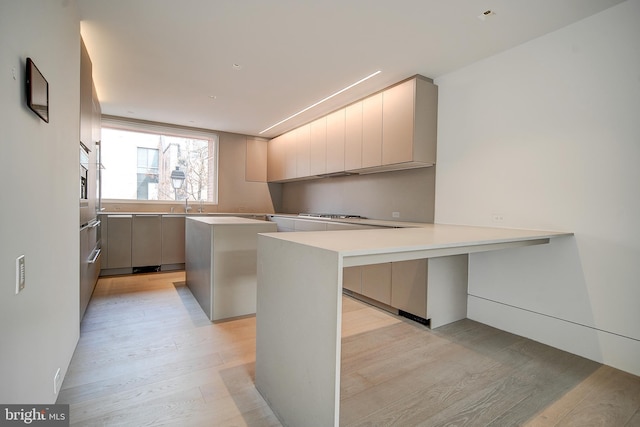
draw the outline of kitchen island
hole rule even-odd
[[[428,258],[443,265],[437,279],[429,282],[427,293],[428,304],[439,309],[430,315],[432,326],[446,324],[466,317],[466,284],[447,264],[452,257],[477,252],[508,249],[549,243],[551,239],[571,235],[571,233],[431,224],[424,224],[415,228],[321,232],[261,234],[258,238],[258,279],[256,333],[256,386],[284,425],[339,426],[342,292],[343,267]]]
[[[185,256],[186,284],[210,320],[215,321],[256,313],[256,253],[258,233],[276,232],[276,224],[264,221],[238,217],[187,217],[185,227]]]

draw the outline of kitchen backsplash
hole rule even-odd
[[[307,181],[294,182],[283,184],[282,195],[282,212],[287,213],[312,212],[335,213],[357,215],[375,219],[433,223],[435,199],[435,167],[431,167],[400,171],[319,179]],[[394,211],[398,216],[394,217]]]

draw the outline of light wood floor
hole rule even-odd
[[[508,333],[466,319],[434,331],[345,297],[343,309],[343,331],[341,425],[346,426],[592,426],[640,426],[640,378]],[[255,354],[255,318],[251,317],[215,324],[210,323],[184,284],[184,272],[100,278],[81,327],[81,337],[58,399],[58,403],[70,403],[71,426],[280,426],[279,422],[253,385]]]

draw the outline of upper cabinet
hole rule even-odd
[[[437,114],[437,88],[430,79],[420,76],[415,76],[308,124],[273,139],[268,143],[268,181],[273,182],[283,182],[302,179],[307,179],[343,173],[371,173],[434,166],[436,158]]]
[[[267,182],[267,142],[268,141],[256,138],[246,138],[245,178],[245,180],[249,182]]]
[[[286,175],[285,166],[285,161],[286,145],[287,133],[280,136],[269,141],[267,145],[267,178],[268,182],[276,182],[284,180]]]
[[[383,92],[382,137],[382,165],[403,165],[410,166],[431,165],[435,164],[436,158],[437,118],[437,87],[430,82],[421,78],[415,78],[395,86]]]
[[[326,173],[327,165],[327,125],[328,117],[323,117],[310,123],[310,148],[309,153],[310,159],[310,164],[309,171],[310,175],[320,175]]]
[[[97,94],[96,89],[94,84],[92,82],[92,139],[93,143],[98,144],[101,140],[101,108]]]
[[[100,161],[98,154],[101,137],[101,109],[100,104],[92,77],[92,63],[84,43],[81,38],[80,51],[81,55],[80,66],[80,134],[81,152],[83,152],[84,180],[85,190],[84,197],[80,197],[80,224],[85,224],[90,220],[95,217],[99,195],[99,183],[100,173],[98,166]]]
[[[329,174],[341,172],[345,170],[345,148],[346,126],[345,117],[346,119],[346,109],[342,109],[330,114],[326,118],[326,126],[325,157],[326,159],[324,172]]]
[[[93,96],[92,64],[87,50],[83,41],[81,39],[80,85],[80,140],[88,149],[92,145],[93,129],[92,125],[93,109],[94,103]]]
[[[362,115],[363,102],[359,101],[346,107],[345,112],[345,170],[356,170],[362,168],[363,123],[363,113]]]
[[[296,154],[295,177],[300,178],[310,176],[310,125],[308,124],[299,128],[294,131],[295,138]]]
[[[362,139],[363,141],[361,154],[362,158],[362,168],[367,168],[381,166],[382,162],[382,147],[383,141],[382,137],[383,133],[382,131],[383,107],[383,93],[378,93],[363,100],[362,111]]]

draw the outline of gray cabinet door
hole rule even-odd
[[[345,267],[343,270],[343,288],[350,290],[359,294],[362,294],[361,277],[362,266],[355,266],[353,267]]]
[[[345,109],[342,109],[331,114],[326,117],[326,164],[325,173],[333,173],[345,171]]]
[[[162,221],[160,215],[134,215],[132,229],[132,239],[131,258],[133,267],[158,266],[161,264],[162,256]]]
[[[362,168],[380,166],[382,163],[382,93],[378,93],[363,100],[362,151]]]
[[[391,305],[391,263],[383,263],[379,264],[375,264],[362,267],[361,277],[362,295],[383,303],[387,305]]]
[[[278,232],[288,232],[295,231],[295,220],[291,218],[282,217],[276,216],[268,216],[266,220],[276,223]]]
[[[161,264],[181,264],[185,263],[185,216],[164,216],[162,219],[162,259]]]
[[[392,263],[392,281],[391,306],[423,318],[427,317],[427,259],[414,260],[395,262]]]
[[[344,150],[345,156],[344,161],[345,163],[344,170],[356,170],[362,168],[362,156],[363,134],[363,102],[360,101],[345,108],[345,146]]]
[[[133,265],[131,264],[132,246],[132,215],[110,215],[107,217],[108,225],[108,245],[107,250],[108,252],[106,268],[129,268]]]

